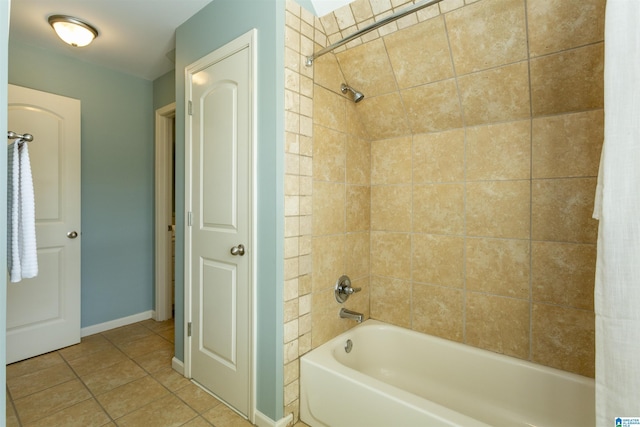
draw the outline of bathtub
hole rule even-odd
[[[390,325],[374,320],[368,320],[301,357],[300,365],[300,413],[302,421],[311,426],[350,427],[430,427],[451,426],[470,427],[491,426],[582,427],[595,426],[595,396],[594,381],[588,378]],[[351,343],[350,353],[345,351],[349,339]]]

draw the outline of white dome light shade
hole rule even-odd
[[[86,46],[92,42],[94,38],[98,36],[98,31],[91,25],[77,18],[64,15],[53,15],[48,18],[48,23],[52,26],[58,36],[66,43],[75,47],[81,47]]]

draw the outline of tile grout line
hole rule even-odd
[[[58,350],[52,352],[62,359],[62,363],[70,369],[74,376],[74,378],[33,393],[32,394],[44,391],[56,386],[76,380],[80,382],[84,388],[89,393],[90,397],[54,412],[32,421],[36,422],[63,411],[76,406],[89,400],[93,400],[107,416],[109,420],[106,424],[116,421],[109,413],[100,402],[97,397],[70,363],[70,361]],[[202,414],[182,399],[173,391],[156,379],[152,374],[129,355],[122,350],[117,344],[102,333],[97,334],[126,357],[126,360],[133,362],[137,366],[145,373],[145,377],[149,377],[155,381],[181,402],[195,412],[196,416],[185,422],[189,422],[196,418],[202,416]],[[136,323],[153,334],[148,336],[157,336],[171,344],[172,342],[161,334],[171,328],[164,328],[152,329],[142,322]],[[24,425],[15,404],[15,400],[7,386],[8,400],[14,410],[15,416],[19,427]],[[134,412],[160,399],[160,398],[152,401],[130,412]],[[88,355],[98,354],[101,350],[92,352]],[[183,386],[175,391],[183,390]],[[138,340],[132,340],[126,342],[133,342]],[[31,372],[21,375],[21,376],[30,374]],[[131,381],[125,384],[131,383]]]

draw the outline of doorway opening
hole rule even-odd
[[[175,158],[175,102],[156,110],[155,115],[155,251],[155,321],[163,321],[173,318],[174,308],[175,282],[174,278],[175,252],[175,190],[174,186]]]

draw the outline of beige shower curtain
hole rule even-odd
[[[595,293],[596,331],[596,427],[611,427],[617,425],[616,419],[640,417],[640,0],[607,0],[605,31],[605,138],[600,167],[594,217],[599,219],[598,246]]]

